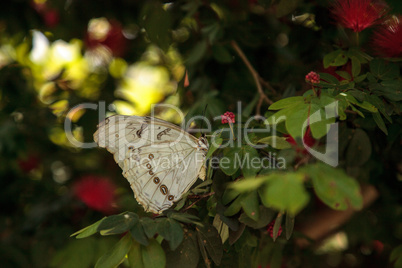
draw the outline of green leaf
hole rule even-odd
[[[337,74],[346,80],[350,81],[352,77],[351,76],[348,72],[344,71],[336,71],[336,75]]]
[[[266,137],[259,140],[258,143],[260,143],[267,144],[276,149],[284,149],[291,148],[291,144],[288,142],[286,137],[270,136],[268,137]]]
[[[108,235],[119,234],[123,233],[127,231],[136,223],[137,223],[139,218],[137,214],[130,212],[126,212],[122,214],[110,216],[103,220],[99,225],[97,229],[100,233],[102,235]]]
[[[360,166],[364,164],[370,158],[372,149],[371,142],[366,132],[361,129],[356,129],[354,132],[353,136],[349,143],[349,145],[346,152],[346,162],[348,166]]]
[[[270,179],[260,195],[264,205],[272,207],[280,211],[287,211],[293,215],[296,215],[308,202],[309,196],[304,188],[303,181],[304,177],[303,174],[295,173],[273,173],[269,175]]]
[[[103,220],[107,218],[105,217],[91,225],[84,228],[76,232],[69,236],[71,237],[75,235],[77,239],[84,238],[88,237],[98,232],[98,227]]]
[[[149,241],[149,245],[145,247],[141,245],[142,251],[141,249],[143,264],[144,262],[144,267],[149,268],[156,268],[165,267],[166,263],[166,258],[165,253],[160,244],[154,239],[153,239]]]
[[[171,21],[170,13],[163,9],[162,5],[153,3],[145,6],[144,11],[145,9],[143,16],[140,18],[144,18],[143,26],[147,34],[149,39],[163,49],[167,50],[170,44],[170,35],[171,25],[172,19]]]
[[[232,216],[238,213],[242,207],[241,202],[242,198],[244,198],[244,194],[241,195],[231,203],[229,207],[224,211],[224,216]]]
[[[56,251],[51,260],[49,267],[66,268],[74,267],[79,268],[85,268],[93,266],[94,262],[97,260],[96,255],[97,251],[99,250],[97,246],[98,242],[95,238],[87,238],[89,239],[77,240],[69,240],[68,244],[64,247]]]
[[[131,236],[127,233],[113,248],[113,249],[101,257],[96,263],[95,268],[105,268],[116,267],[124,261],[126,255],[130,249],[132,242]]]
[[[153,238],[157,231],[158,224],[156,221],[151,219],[147,217],[144,217],[140,219],[140,222],[145,233],[148,238]]]
[[[276,218],[275,221],[273,228],[273,237],[272,237],[274,241],[277,239],[279,232],[279,230],[281,226],[283,215],[281,212]]]
[[[257,174],[261,167],[260,162],[259,154],[258,154],[257,150],[249,145],[244,145],[246,146],[241,147],[241,161],[240,166],[244,177],[253,177]]]
[[[255,190],[246,194],[244,198],[241,200],[241,204],[244,211],[248,217],[255,221],[258,221],[260,215],[259,214],[259,208],[258,195],[256,190]]]
[[[402,244],[393,249],[391,253],[389,258],[390,262],[392,262],[398,259],[402,259]]]
[[[209,159],[215,151],[219,148],[222,143],[223,139],[219,137],[220,138],[213,138],[210,145],[209,149],[207,153],[206,158]]]
[[[220,45],[214,45],[212,48],[213,55],[216,60],[221,63],[228,63],[232,62],[234,58],[230,53],[228,49],[224,46]]]
[[[373,118],[379,128],[387,135],[388,135],[388,133],[385,123],[382,118],[379,112],[375,113],[373,113]]]
[[[339,49],[338,50],[331,52],[325,55],[323,60],[324,68],[327,68],[331,66],[341,66],[347,63],[348,59],[343,50]]]
[[[351,59],[352,67],[352,75],[353,77],[357,77],[360,74],[361,70],[361,64],[358,58],[354,56],[351,56],[350,59]]]
[[[213,226],[209,225],[205,225],[204,227],[198,227],[196,228],[200,246],[204,246],[209,255],[216,265],[219,265],[221,261],[223,254],[223,248],[221,239],[218,232],[217,231]]]
[[[226,188],[223,194],[222,198],[222,202],[225,206],[226,205],[232,201],[237,197],[239,196],[240,192],[236,190],[236,191],[229,188]]]
[[[149,244],[148,239],[148,238],[145,233],[143,226],[141,223],[142,222],[137,221],[132,227],[130,230],[131,236],[138,242],[142,245],[148,246],[147,245]]]
[[[267,120],[265,120],[264,124],[271,125],[273,126],[278,124],[283,121],[287,120],[288,117],[293,114],[297,112],[307,105],[303,103],[298,103],[300,104],[295,104],[294,106],[288,107],[283,109],[268,117]]]
[[[143,261],[142,256],[142,246],[138,243],[135,241],[133,241],[130,249],[127,254],[128,261],[130,265],[130,267],[135,268],[146,268]]]
[[[173,212],[175,213],[171,213],[168,217],[169,217],[180,222],[187,223],[195,224],[199,225],[203,225],[200,223],[200,219],[196,216],[190,214],[184,213],[179,213]]]
[[[260,187],[263,183],[264,183],[269,179],[266,177],[258,177],[254,178],[246,178],[235,182],[230,184],[229,187],[239,193],[248,192],[254,190],[255,190]],[[227,201],[226,205],[228,203]]]
[[[330,74],[326,73],[319,73],[320,77],[320,79],[329,83],[333,85],[337,85],[339,84],[339,80],[334,76]]]
[[[359,185],[354,179],[345,174],[343,170],[334,168],[324,163],[317,163],[312,165],[308,165],[302,168],[301,171],[306,173],[312,180],[315,192],[320,199],[331,208],[337,210],[346,210],[350,204],[354,209],[361,209],[363,203]]]
[[[310,127],[312,134],[312,135],[315,139],[319,139],[326,135],[329,130],[329,125],[333,123],[335,123],[335,117],[333,117],[327,118],[327,114],[325,110],[321,108],[317,105],[312,103],[310,111]]]
[[[285,229],[286,239],[289,240],[293,232],[295,220],[295,217],[287,213],[286,214],[285,225]]]
[[[259,229],[264,227],[268,225],[274,218],[276,213],[275,211],[260,205],[259,208],[259,212],[260,216],[258,220],[256,221],[248,217],[246,213],[242,213],[239,218],[239,221],[250,227],[255,229]]]
[[[190,52],[187,59],[187,64],[192,65],[193,65],[201,60],[204,56],[207,50],[207,43],[204,39],[196,44]]]
[[[286,128],[290,135],[295,139],[298,137],[303,137],[307,127],[307,121],[309,114],[309,110],[310,104],[306,104],[302,106],[298,110],[294,110],[293,113],[289,114],[285,122]],[[303,124],[305,128],[303,130]]]
[[[286,108],[291,107],[297,104],[304,103],[304,98],[300,96],[296,96],[294,97],[290,97],[282,99],[272,104],[268,109],[271,110],[278,110]]]
[[[160,221],[158,225],[158,232],[162,237],[168,241],[170,246],[171,250],[174,250],[179,246],[183,239],[184,234],[181,225],[176,221],[172,219],[167,218]]]
[[[302,0],[280,0],[273,10],[276,17],[279,18],[287,15],[294,11],[298,6],[301,1]]]
[[[396,79],[400,75],[399,70],[399,68],[397,64],[380,59],[373,59],[370,63],[370,69],[372,74],[382,80],[391,80]]]
[[[239,147],[230,147],[232,148],[228,148],[228,150],[224,151],[224,157],[220,158],[220,164],[219,162],[220,168],[225,174],[230,176],[234,174],[239,168],[239,163],[241,154],[241,148]]]
[[[197,234],[193,231],[189,231],[185,233],[183,242],[179,246],[176,250],[172,251],[166,248],[166,267],[171,267],[196,268],[199,261],[200,255],[200,251],[198,247]]]
[[[237,230],[235,230],[229,229],[229,244],[232,245],[238,241],[238,240],[242,235],[245,229],[245,224],[241,224]],[[251,221],[253,221],[250,219],[243,213],[241,216],[240,215],[239,222],[242,215],[245,215],[245,217]],[[268,223],[262,226],[262,227],[267,225],[269,222]],[[263,218],[262,216],[260,219],[261,222],[261,218]],[[262,207],[264,206],[259,206]]]

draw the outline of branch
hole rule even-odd
[[[197,198],[197,200],[192,203],[188,206],[181,211],[184,212],[191,208],[192,207],[197,203],[204,198],[211,196],[214,194],[215,194],[215,192],[211,192],[203,195],[194,195],[190,196],[193,198]],[[191,197],[189,196],[188,196],[189,198]]]
[[[269,104],[273,104],[273,101],[268,98],[264,92],[261,85],[261,84],[263,80],[264,85],[268,87],[270,89],[274,91],[275,91],[269,83],[265,81],[260,77],[258,73],[251,64],[247,58],[244,53],[235,41],[231,40],[231,45],[245,64],[251,73],[256,84],[257,89],[260,95],[260,99],[264,100],[265,101]],[[260,101],[257,106],[257,113],[259,116],[262,102],[263,101]]]

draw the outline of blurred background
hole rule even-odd
[[[334,41],[341,46],[345,38],[330,18],[327,0],[257,1],[140,1],[118,0],[93,1],[61,0],[9,0],[1,4],[0,14],[0,267],[78,267],[91,267],[96,260],[117,241],[118,237],[94,237],[81,240],[70,238],[71,234],[105,216],[129,210],[141,213],[126,180],[122,177],[120,169],[106,150],[76,148],[67,138],[64,128],[66,118],[72,122],[72,131],[76,141],[91,142],[99,117],[97,110],[83,108],[86,102],[104,106],[107,114],[148,115],[152,104],[161,103],[178,106],[188,117],[202,113],[208,103],[207,116],[211,118],[236,109],[236,104],[239,100],[250,115],[259,97],[252,76],[230,45],[230,40],[236,40],[261,76],[271,84],[275,91],[265,90],[273,100],[298,94],[309,88],[303,79],[310,70],[322,70],[322,56],[331,51]],[[402,217],[397,180],[378,183],[389,196],[348,226],[349,246],[342,242],[333,255],[325,251],[315,259],[316,267],[327,267],[339,260],[341,251],[347,251],[351,263],[375,265],[388,262],[387,255],[381,255],[384,248],[389,252],[402,236]],[[172,110],[159,108],[156,112],[157,117],[179,124],[181,119]],[[388,0],[394,13],[402,13],[401,0]],[[361,35],[362,44],[369,44],[369,31]],[[299,261],[310,256],[311,252],[299,253]],[[344,236],[338,234],[335,240],[344,241]],[[268,104],[263,104],[262,111],[266,111]]]

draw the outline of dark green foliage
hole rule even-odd
[[[0,265],[6,267],[296,267],[402,267],[401,152],[401,103],[402,97],[401,58],[378,58],[371,47],[371,29],[357,33],[337,27],[329,16],[328,1],[274,0],[218,1],[70,1],[54,0],[38,6],[35,1],[7,1],[0,10],[0,154]],[[148,115],[152,104],[174,104],[185,113],[185,123],[204,112],[211,123],[210,132],[206,131],[209,143],[207,176],[204,182],[199,181],[172,207],[159,215],[148,213],[136,202],[129,185],[121,174],[121,169],[106,150],[77,148],[70,143],[64,131],[65,122],[70,123],[77,142],[91,142],[102,111]],[[337,238],[319,249],[320,242],[306,237],[305,225],[313,227],[323,210],[341,216],[344,211],[353,215],[323,236],[337,232]],[[99,203],[79,197],[77,186],[87,176],[108,179],[113,185],[113,197],[105,206],[102,193],[89,196]],[[115,31],[91,44],[88,33],[89,20],[104,17]],[[37,60],[33,54],[37,33],[34,29],[43,33],[50,43],[45,59]],[[158,108],[155,115],[178,124],[181,120],[168,109]],[[338,152],[336,168],[319,158],[332,150]],[[230,126],[220,122],[225,111],[234,112],[237,121]],[[402,11],[400,0],[387,0],[394,15]],[[311,71],[317,72],[321,79],[319,83],[306,82],[305,76]],[[376,193],[367,208],[366,186],[372,186]],[[95,57],[94,43],[108,46]],[[209,127],[196,118],[195,127]],[[76,113],[85,104],[97,105]],[[272,222],[272,238],[267,230]],[[332,141],[337,147],[327,148]],[[337,126],[335,133],[329,126]]]

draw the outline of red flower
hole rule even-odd
[[[221,115],[222,123],[222,124],[231,123],[235,123],[235,117],[234,113],[230,112],[225,112],[224,115]]]
[[[273,229],[275,222],[275,220],[273,221],[268,225],[267,230],[269,234],[271,237],[272,239],[273,237]],[[277,236],[278,237],[281,235],[282,231],[282,227],[280,225]]]
[[[115,191],[116,187],[109,179],[92,175],[82,177],[74,186],[73,189],[76,196],[89,207],[92,209],[108,214],[112,213],[116,209],[112,206],[115,200]]]
[[[402,16],[394,16],[388,20],[379,28],[374,32],[372,41],[373,47],[376,51],[377,54],[382,56],[389,57],[402,57]]]
[[[310,72],[305,76],[305,80],[308,82],[310,82],[314,84],[318,83],[320,82],[320,78],[319,74],[315,73],[317,72],[312,71]]]
[[[355,32],[360,32],[365,29],[380,22],[380,18],[387,12],[388,7],[386,3],[381,0],[335,0],[331,6],[331,11],[334,17],[339,23],[343,27],[351,29]]]

